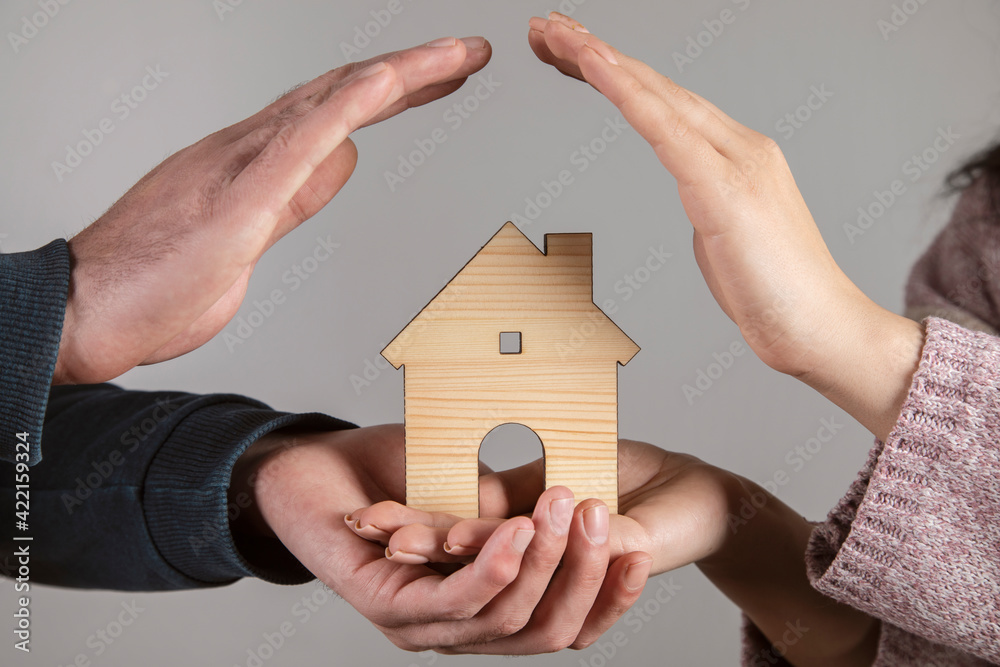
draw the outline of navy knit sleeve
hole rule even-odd
[[[276,539],[260,550],[238,548],[230,529],[227,491],[234,462],[252,443],[271,431],[292,426],[320,431],[352,428],[351,424],[320,414],[297,415],[277,412],[258,402],[241,396],[128,391],[109,384],[53,388],[45,422],[47,447],[45,460],[30,469],[31,522],[25,535],[32,536],[31,581],[74,587],[131,590],[164,590],[222,585],[250,575],[283,585],[309,581],[313,577]],[[0,539],[0,565],[11,565],[13,542],[14,466],[0,462]]]
[[[0,461],[15,461],[16,433],[26,433],[30,448],[28,462],[32,466],[41,460],[41,437],[46,404],[58,354],[69,286],[70,264],[68,247],[64,240],[56,240],[42,248],[31,252],[0,254]]]

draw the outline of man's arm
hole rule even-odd
[[[190,588],[225,584],[250,575],[277,583],[301,583],[313,577],[277,540],[259,552],[268,558],[255,559],[256,549],[238,551],[228,524],[242,510],[238,497],[230,504],[226,496],[233,464],[248,446],[274,430],[296,426],[324,432],[352,427],[348,423],[319,414],[293,415],[272,410],[262,403],[238,395],[195,395],[177,392],[137,392],[106,384],[52,389],[46,421],[46,459],[30,469],[30,524],[24,534],[32,536],[32,581],[75,587],[150,590]],[[0,464],[0,491],[5,515],[15,511],[14,469],[10,463]],[[0,562],[8,563],[17,542],[13,542],[14,516],[4,517]]]
[[[66,242],[58,239],[35,251],[19,253],[0,254],[0,461],[15,461],[16,434],[23,432],[30,447],[26,463],[34,466],[41,458],[40,442],[42,434],[46,402],[55,369],[70,279],[70,260]]]

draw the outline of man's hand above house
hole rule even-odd
[[[451,93],[490,60],[491,47],[481,36],[463,39],[444,38],[421,46],[335,69],[294,90],[247,119],[215,133],[173,155],[145,176],[100,218],[69,241],[72,281],[53,383],[92,383],[110,380],[137,365],[153,363],[179,356],[207,342],[231,320],[242,302],[253,267],[268,248],[327,204],[351,176],[358,154],[348,135],[355,130]]]
[[[487,475],[479,491],[483,515],[515,517],[496,523],[490,537],[480,544],[475,562],[458,569],[455,565],[428,567],[424,558],[397,552],[387,559],[384,546],[362,539],[352,531],[352,525],[369,538],[380,536],[379,527],[368,524],[359,527],[350,511],[384,501],[401,501],[404,494],[403,428],[399,424],[316,434],[274,433],[257,442],[241,458],[233,472],[231,494],[250,493],[255,503],[233,524],[234,533],[255,537],[276,537],[298,560],[375,624],[396,645],[409,650],[513,654],[536,653],[589,645],[614,623],[638,598],[643,585],[627,588],[625,572],[634,563],[644,583],[650,557],[639,552],[620,558],[609,568],[608,512],[600,501],[586,500],[574,509],[572,494],[565,488],[522,488],[512,504],[502,475]],[[533,516],[517,516],[535,506]]]

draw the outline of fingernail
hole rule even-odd
[[[486,39],[480,36],[475,36],[471,37],[462,38],[461,42],[462,41],[468,49],[484,49],[486,45]]]
[[[552,530],[557,535],[561,536],[567,534],[572,520],[574,505],[574,498],[563,498],[551,501],[549,508],[549,519]]]
[[[624,575],[625,586],[630,592],[634,592],[643,588],[648,578],[648,575],[651,567],[652,559],[647,559],[627,566]]]
[[[347,524],[351,524],[355,522],[354,521],[351,516],[351,514],[346,514],[344,518],[344,519]]]
[[[388,539],[391,534],[383,530],[372,524],[365,526],[361,525],[360,518],[354,522],[354,527],[357,532],[365,533],[363,534],[374,539]]]
[[[512,543],[513,547],[517,552],[522,553],[526,550],[532,539],[535,533],[533,530],[522,529],[518,529],[513,536]]]
[[[608,540],[609,513],[606,505],[602,504],[591,507],[584,511],[583,516],[584,529],[588,537],[594,544],[599,545],[603,544]]]
[[[444,38],[440,38],[427,43],[426,46],[431,47],[448,47],[453,46],[457,44],[457,40],[453,37],[448,37]]]
[[[446,541],[443,546],[444,551],[452,555],[463,556],[473,555],[478,553],[478,549],[476,549],[459,544],[451,545]]]
[[[359,73],[357,78],[364,78],[376,75],[386,70],[388,67],[384,61],[370,66]]]
[[[618,62],[611,48],[605,43],[598,40],[592,40],[588,39],[584,44],[585,47],[589,47],[605,59],[605,60],[614,65],[618,65]]]
[[[421,555],[415,554],[401,550],[397,550],[396,552],[391,552],[388,546],[385,550],[386,558],[400,564],[406,564],[419,565],[427,563],[429,559]]]

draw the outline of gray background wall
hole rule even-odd
[[[690,251],[690,230],[672,181],[640,138],[629,130],[581,173],[571,159],[579,146],[592,141],[618,112],[588,87],[564,78],[537,62],[526,44],[526,19],[554,8],[546,3],[402,0],[403,9],[362,51],[362,58],[447,35],[485,34],[496,51],[485,73],[501,84],[457,129],[444,112],[472,89],[354,135],[362,155],[355,176],[330,206],[274,248],[257,267],[241,317],[276,287],[289,297],[244,343],[230,347],[220,338],[179,360],[130,372],[119,380],[125,387],[244,392],[285,410],[321,410],[365,424],[402,420],[402,375],[390,369],[356,391],[351,380],[484,242],[562,169],[572,169],[575,180],[525,231],[539,246],[546,232],[593,231],[595,240],[595,301],[616,300],[615,320],[644,349],[620,374],[620,434],[702,457],[762,482],[788,474],[777,494],[810,518],[821,518],[845,490],[864,459],[872,437],[810,389],[770,371],[748,353],[736,359],[704,394],[688,402],[682,391],[740,336],[707,291]],[[673,2],[574,0],[574,16],[605,38],[710,99],[740,121],[778,139],[836,259],[861,288],[886,307],[899,310],[907,269],[947,218],[950,202],[935,198],[945,171],[995,136],[1000,122],[1000,4],[993,0],[899,1],[900,9],[916,10],[899,29],[884,36],[878,22],[891,20],[893,1],[859,0],[819,3],[747,1]],[[0,242],[4,252],[36,248],[56,236],[71,235],[97,217],[140,176],[170,153],[255,111],[284,89],[346,62],[342,48],[387,2],[209,0],[69,2],[16,53],[7,36],[40,9],[35,1],[7,0],[0,9],[0,93],[3,97]],[[263,635],[291,619],[297,631],[266,665],[365,664],[407,667],[437,664],[501,664],[501,658],[455,658],[399,652],[345,602],[330,598],[305,622],[291,610],[315,585],[285,588],[245,581],[217,590],[148,595],[35,588],[33,653],[27,659],[4,641],[0,653],[3,664],[66,665],[79,656],[104,665],[245,665]],[[721,665],[736,663],[738,612],[690,567],[652,581],[641,604],[650,612],[620,622],[624,646],[612,648],[608,636],[592,649],[524,659],[525,664],[567,665],[642,664]],[[410,179],[390,193],[383,175],[438,126],[449,136]],[[898,178],[907,190],[863,235],[850,242],[843,228]],[[115,128],[74,171],[58,179],[51,165],[108,116]],[[736,19],[680,73],[673,57],[727,7]],[[342,246],[294,291],[281,277],[328,235]],[[134,599],[144,611],[101,655],[87,639]],[[124,119],[111,105],[140,81],[148,65],[170,74]],[[627,299],[614,286],[662,245],[671,259]],[[960,138],[914,181],[904,163],[933,146],[939,130],[950,128]],[[847,425],[803,466],[785,457],[816,435],[825,417]],[[814,85],[833,93],[791,136],[776,124],[806,101]],[[503,468],[536,456],[529,446],[492,444],[484,457]]]

